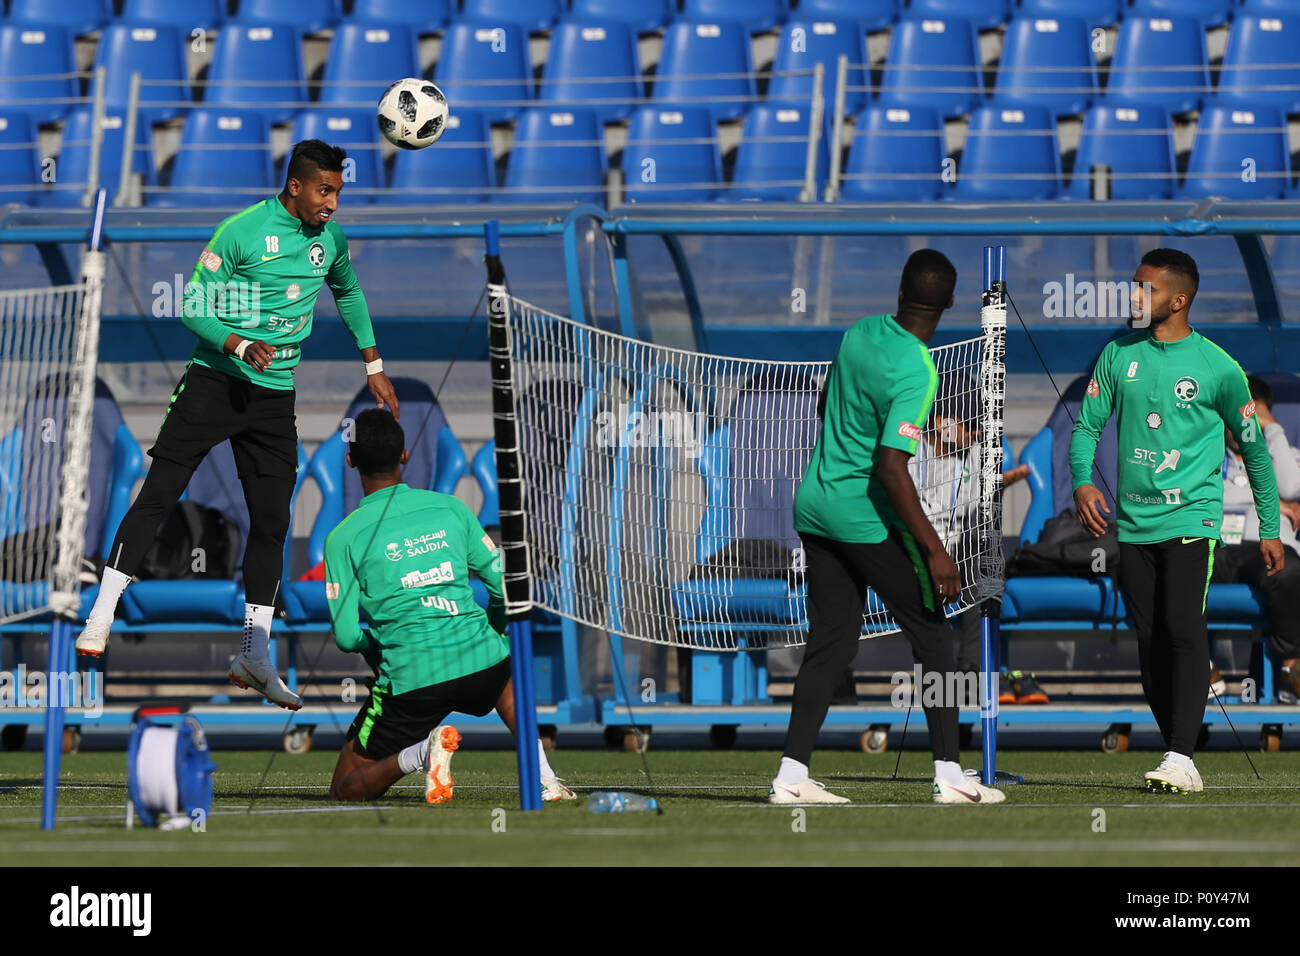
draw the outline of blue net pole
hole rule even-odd
[[[55,823],[67,700],[54,689],[71,687],[70,677],[75,670],[71,631],[72,612],[59,608],[51,626],[47,658],[41,825],[43,830],[52,830]],[[82,401],[93,402],[94,372],[97,355],[98,321],[98,289],[103,279],[102,249],[107,197],[106,190],[100,189],[96,192],[86,244],[89,251],[82,264],[82,281],[86,288],[78,321],[89,326],[78,329],[79,344],[73,364],[82,375],[88,374],[89,393]],[[56,570],[50,591],[77,593],[79,589],[73,575],[63,575]],[[56,569],[69,563],[61,547]],[[80,560],[80,543],[72,565]],[[77,493],[85,499],[84,483]],[[61,520],[70,521],[72,516],[62,513]],[[67,502],[65,486],[64,507]]]
[[[983,403],[984,459],[992,462],[991,468],[984,469],[984,475],[993,481],[983,498],[990,511],[980,525],[986,529],[987,539],[981,542],[980,553],[984,561],[1001,563],[1001,501],[1002,443],[1005,390],[1005,345],[1006,311],[1005,247],[986,247],[984,251],[984,288],[981,317],[985,341],[981,364],[981,391]],[[999,669],[995,649],[1001,602],[990,598],[982,603],[980,619],[982,783],[992,787],[996,780],[996,761]]]
[[[520,461],[507,319],[509,306],[504,268],[500,258],[498,221],[491,220],[484,223],[489,309],[489,353],[492,377],[494,437],[496,449],[503,580],[510,642],[516,725],[515,732],[520,784],[520,806],[522,810],[541,810],[540,780],[530,616],[531,606]]]

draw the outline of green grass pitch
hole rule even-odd
[[[31,751],[0,756],[0,857],[9,865],[526,865],[530,864],[783,865],[1294,865],[1300,858],[1300,751],[1252,755],[1264,779],[1257,781],[1241,752],[1219,751],[1197,755],[1208,790],[1197,795],[1159,796],[1141,791],[1142,773],[1158,763],[1158,754],[1030,751],[1000,753],[999,765],[1025,776],[1025,785],[1007,787],[1006,804],[982,807],[935,806],[929,800],[930,763],[923,753],[905,753],[898,780],[890,780],[896,756],[825,750],[815,756],[814,775],[854,801],[850,807],[811,807],[804,812],[766,805],[768,784],[779,755],[772,751],[653,751],[647,755],[664,814],[597,815],[585,810],[585,793],[593,788],[649,791],[637,754],[597,750],[556,751],[552,763],[584,798],[528,814],[518,811],[513,751],[463,749],[452,763],[457,792],[450,805],[426,807],[420,778],[413,775],[376,805],[336,806],[326,795],[335,753],[321,751],[295,757],[267,751],[214,751],[216,798],[204,832],[125,829],[125,760],[123,752],[90,752],[64,757],[59,826],[53,834],[39,831],[41,754]],[[975,753],[965,755],[966,766],[979,764]]]

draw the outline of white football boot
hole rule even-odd
[[[569,788],[557,776],[541,777],[541,798],[543,802],[551,802],[577,800],[577,794]]]
[[[1157,768],[1145,774],[1147,791],[1163,793],[1190,793],[1203,791],[1204,787],[1201,777],[1194,766],[1189,769],[1175,763],[1170,759],[1171,754],[1167,752]]]
[[[97,658],[102,656],[106,649],[113,620],[112,618],[103,618],[89,617],[83,630],[75,642],[75,649],[77,654]]]
[[[296,711],[302,708],[302,700],[286,686],[269,660],[259,659],[242,651],[232,662],[228,674],[231,683],[242,688],[251,689],[259,693],[272,703],[289,710]]]
[[[983,785],[978,779],[970,776],[965,776],[961,782],[953,783],[945,779],[935,778],[932,787],[932,801],[939,804],[995,804],[1005,801],[1005,792]]]
[[[462,736],[454,726],[444,724],[434,729],[428,739],[428,753],[425,766],[426,776],[426,804],[439,804],[448,802],[452,799],[454,791],[454,783],[450,773],[450,762],[453,754],[459,747]]]
[[[791,786],[781,783],[778,779],[773,779],[769,795],[769,803],[781,805],[826,804],[846,804],[852,802],[847,798],[830,793],[820,782],[810,779],[799,785]]]

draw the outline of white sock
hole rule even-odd
[[[1184,769],[1194,769],[1194,763],[1191,756],[1172,752],[1165,752],[1164,759]]]
[[[110,567],[105,567],[97,596],[89,616],[92,618],[113,619],[120,597],[131,580],[131,576]]]
[[[960,784],[964,782],[965,778],[962,768],[958,762],[952,761],[934,760],[934,776],[936,780],[944,780],[953,784]]]
[[[787,757],[782,757],[776,780],[786,786],[798,786],[809,780],[809,771],[806,765]]]
[[[274,615],[274,606],[246,603],[243,641],[241,648],[242,652],[263,660],[269,659],[269,644],[270,632]]]
[[[540,740],[537,743],[538,750],[539,770],[539,775],[541,778],[554,777],[556,776],[549,763],[546,754],[545,749]]]
[[[405,748],[398,755],[399,766],[403,773],[409,774],[423,769],[428,755],[429,738],[425,737],[420,741]]]

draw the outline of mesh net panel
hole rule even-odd
[[[0,437],[0,624],[51,611],[70,611],[76,608],[77,577],[84,549],[91,413],[94,397],[94,342],[98,334],[98,312],[102,273],[90,269],[84,284],[0,292]]]
[[[818,398],[830,363],[757,361],[714,356],[641,342],[574,322],[507,295],[511,374],[517,422],[532,604],[578,622],[633,639],[667,645],[727,649],[800,645],[806,638],[804,562],[793,518],[794,496],[819,433]],[[910,467],[928,516],[959,565],[965,587],[962,600],[946,609],[953,615],[1001,592],[1000,518],[994,495],[984,493],[1000,467],[1001,425],[989,421],[986,335],[930,350],[941,380],[935,408]],[[897,631],[890,614],[872,594],[864,612],[863,637]]]

